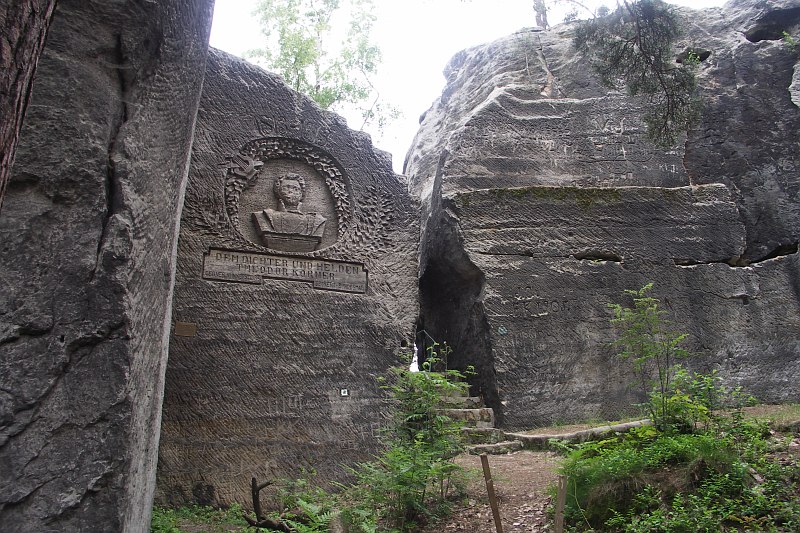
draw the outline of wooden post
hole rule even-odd
[[[488,461],[488,457],[486,453],[479,454],[480,455],[487,491],[492,512],[497,533],[503,533],[503,529],[497,501],[495,494],[490,470]]]
[[[558,482],[557,499],[555,513],[555,533],[564,533],[564,512],[566,499],[567,479],[565,475],[558,475]]]

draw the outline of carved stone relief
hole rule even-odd
[[[263,138],[247,142],[238,153],[229,158],[225,184],[225,196],[226,212],[233,228],[244,238],[252,243],[271,250],[296,253],[309,253],[326,248],[337,242],[345,232],[350,218],[350,204],[345,179],[337,163],[328,155],[311,145],[298,140],[283,138]]]

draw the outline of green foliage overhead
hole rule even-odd
[[[579,52],[590,58],[604,85],[617,89],[626,87],[629,95],[643,97],[645,104],[645,114],[643,118],[648,128],[648,136],[660,146],[673,146],[680,133],[686,131],[700,118],[701,104],[696,94],[695,72],[698,61],[696,57],[680,64],[676,63],[672,45],[682,35],[681,21],[673,7],[659,0],[623,0],[616,10],[606,16],[581,23],[576,30],[574,45]]]
[[[341,111],[348,105],[358,109],[364,121],[360,128],[377,121],[380,128],[386,120],[398,115],[395,110],[382,104],[373,83],[381,58],[381,50],[371,39],[371,32],[375,21],[373,0],[260,0],[255,14],[260,18],[265,42],[263,47],[248,52],[246,56],[271,71],[279,73],[292,88],[311,97],[324,109]]]

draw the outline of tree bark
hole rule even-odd
[[[44,47],[47,33],[57,0],[0,0],[0,27],[4,28],[0,41],[0,211],[3,202],[21,126],[30,97],[33,79],[39,57]]]

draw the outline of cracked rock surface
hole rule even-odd
[[[55,531],[142,531],[147,527],[153,490],[166,350],[165,329],[169,320],[177,223],[183,193],[194,119],[202,81],[211,15],[211,1],[59,1],[38,70],[0,222],[0,481],[0,529],[6,532]]]
[[[545,31],[526,29],[491,43],[459,52],[446,67],[447,86],[425,116],[405,163],[411,189],[422,202],[421,324],[432,337],[453,344],[456,365],[476,365],[473,394],[482,393],[505,427],[532,427],[558,421],[595,417],[615,419],[642,397],[628,386],[634,377],[614,355],[607,302],[621,302],[624,289],[638,289],[649,281],[680,329],[691,333],[692,367],[719,371],[730,385],[740,385],[764,402],[798,401],[800,388],[792,379],[800,370],[800,259],[796,250],[800,234],[800,155],[800,110],[795,103],[798,56],[780,37],[800,32],[800,11],[795,2],[736,0],[721,8],[681,11],[688,32],[676,48],[676,56],[689,47],[708,51],[698,69],[698,86],[705,105],[701,122],[670,149],[659,149],[646,140],[639,101],[601,86],[588,65],[571,47],[572,24]]]

